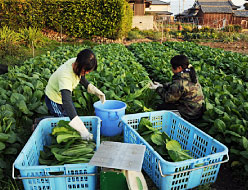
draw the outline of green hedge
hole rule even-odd
[[[126,36],[131,27],[132,21],[132,11],[126,0],[25,0],[0,0],[0,15],[1,27],[7,25],[11,28],[16,29],[21,26],[28,27],[49,28],[60,32],[62,28],[62,32],[75,37],[91,38],[94,36],[98,36],[116,39]]]

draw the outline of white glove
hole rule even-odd
[[[100,100],[102,104],[104,104],[106,100],[105,98],[105,94],[96,87],[94,85],[90,84],[89,83],[87,90],[88,93],[96,95]]]
[[[77,116],[73,118],[69,123],[70,126],[79,132],[83,140],[91,140],[93,139],[93,135],[90,133],[89,132],[87,128],[85,126],[81,119]]]
[[[163,85],[157,82],[152,83],[154,82],[150,82],[150,84],[149,88],[153,90],[155,90],[159,87],[163,87]]]

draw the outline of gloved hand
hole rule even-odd
[[[163,87],[163,85],[157,82],[152,83],[154,82],[150,82],[150,84],[149,88],[153,90],[155,90],[159,87]]]
[[[81,119],[77,116],[73,118],[69,123],[70,126],[79,132],[83,140],[91,140],[93,139],[93,135],[90,133],[89,132],[87,128],[85,126]]]
[[[106,100],[105,95],[105,94],[96,87],[94,85],[90,84],[89,83],[87,90],[88,93],[96,95],[100,100],[102,104],[104,104]]]

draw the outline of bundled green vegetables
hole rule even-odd
[[[39,163],[42,165],[56,165],[71,164],[84,163],[88,163],[94,154],[94,151],[96,147],[96,145],[93,141],[89,141],[83,140],[82,139],[79,133],[71,127],[68,125],[69,121],[60,120],[57,125],[57,126],[53,128],[51,136],[52,136],[52,142],[50,146],[44,146],[44,151],[40,151]]]
[[[188,159],[192,159],[192,157],[187,153],[190,151],[181,149],[181,146],[179,142],[175,140],[172,140],[165,132],[161,132],[157,129],[152,127],[152,123],[147,119],[146,118],[142,118],[139,124],[138,129],[138,133],[167,161],[172,161],[176,162],[183,161]]]

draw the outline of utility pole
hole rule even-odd
[[[181,13],[180,9],[181,9],[180,5],[180,1],[182,0],[179,0],[179,17],[180,15],[180,11]]]
[[[183,0],[183,10],[181,11],[184,11],[185,5],[185,0]]]

